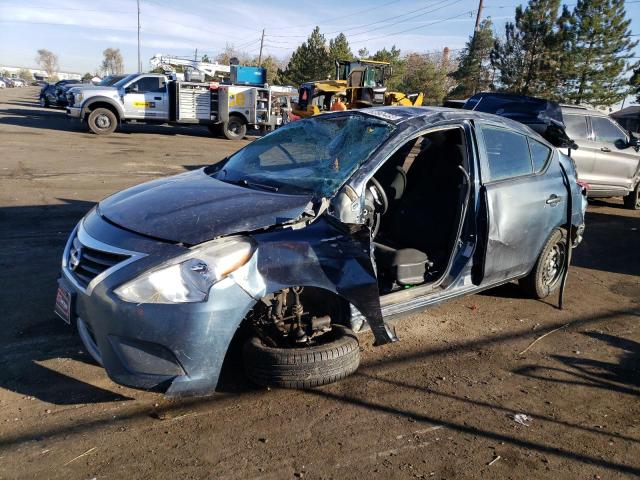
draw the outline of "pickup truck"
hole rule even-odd
[[[212,83],[178,81],[164,74],[143,73],[128,75],[111,86],[87,86],[75,87],[69,90],[67,112],[71,118],[78,119],[92,132],[100,135],[111,134],[121,125],[128,122],[162,124],[207,125],[213,134],[221,134],[231,140],[242,139],[245,135],[248,127],[268,128],[273,129],[287,121],[287,113],[290,109],[290,98],[298,93],[293,88],[274,86],[263,87]]]

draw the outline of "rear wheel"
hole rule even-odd
[[[310,347],[290,348],[281,348],[269,346],[257,336],[249,339],[245,344],[243,350],[244,367],[248,378],[256,384],[267,386],[287,388],[310,388],[335,382],[348,376],[356,371],[359,365],[360,355],[359,343],[354,333],[348,328],[338,325],[333,325],[330,330],[317,339],[315,345]]]
[[[627,196],[623,197],[624,206],[629,209],[636,210],[640,210],[640,181],[634,188]]]
[[[231,116],[227,122],[223,124],[223,133],[226,138],[230,140],[238,140],[242,139],[246,135],[247,127],[245,122],[240,118],[236,116]]]
[[[525,277],[519,280],[520,286],[526,293],[534,298],[541,299],[546,297],[554,293],[559,288],[565,268],[566,244],[567,241],[565,229],[556,229],[546,243],[532,271]]]
[[[88,118],[88,125],[90,130],[94,133],[100,135],[112,134],[117,129],[117,117],[112,111],[106,108],[97,108],[91,112]]]

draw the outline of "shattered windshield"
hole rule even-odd
[[[250,144],[230,157],[219,171],[212,175],[219,180],[252,188],[287,193],[310,193],[319,198],[332,196],[348,179],[389,136],[395,127],[391,123],[362,114],[334,116],[320,116],[294,122]]]

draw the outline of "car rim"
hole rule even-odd
[[[228,128],[230,132],[234,135],[239,135],[241,128],[240,124],[236,122],[231,122],[233,123],[230,123]]]
[[[96,119],[95,122],[97,127],[101,129],[106,129],[110,127],[111,123],[111,122],[108,116],[104,114],[100,114]]]
[[[547,257],[544,265],[542,281],[544,285],[550,288],[556,284],[560,278],[564,269],[565,251],[563,243],[558,242],[554,245]]]
[[[44,98],[40,98],[40,104],[41,106],[45,106],[45,102]]]

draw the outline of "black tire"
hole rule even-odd
[[[41,98],[40,96],[40,103],[41,107],[48,108],[50,107],[50,104],[48,99],[46,96],[42,96]]]
[[[97,108],[89,114],[87,121],[90,131],[98,135],[107,135],[112,133],[116,130],[118,122],[116,115],[110,110],[106,108]]]
[[[243,139],[246,134],[247,128],[246,124],[240,117],[236,116],[231,116],[228,122],[224,123],[223,126],[222,131],[225,137],[230,140],[238,140]]]
[[[539,256],[533,269],[527,276],[520,279],[519,284],[525,293],[533,298],[540,299],[544,298],[554,293],[560,287],[562,276],[565,268],[564,261],[565,261],[567,237],[565,229],[556,229],[545,244]]]
[[[349,329],[335,324],[329,333],[324,334],[332,336],[327,342],[316,346],[304,348],[275,348],[267,346],[257,336],[246,341],[243,350],[244,367],[247,377],[253,382],[260,385],[274,387],[304,389],[329,384],[342,379],[355,372],[359,366],[360,358],[359,343],[354,333]]]
[[[638,182],[633,191],[632,191],[627,195],[623,198],[625,208],[633,210],[640,210],[640,182]]]

